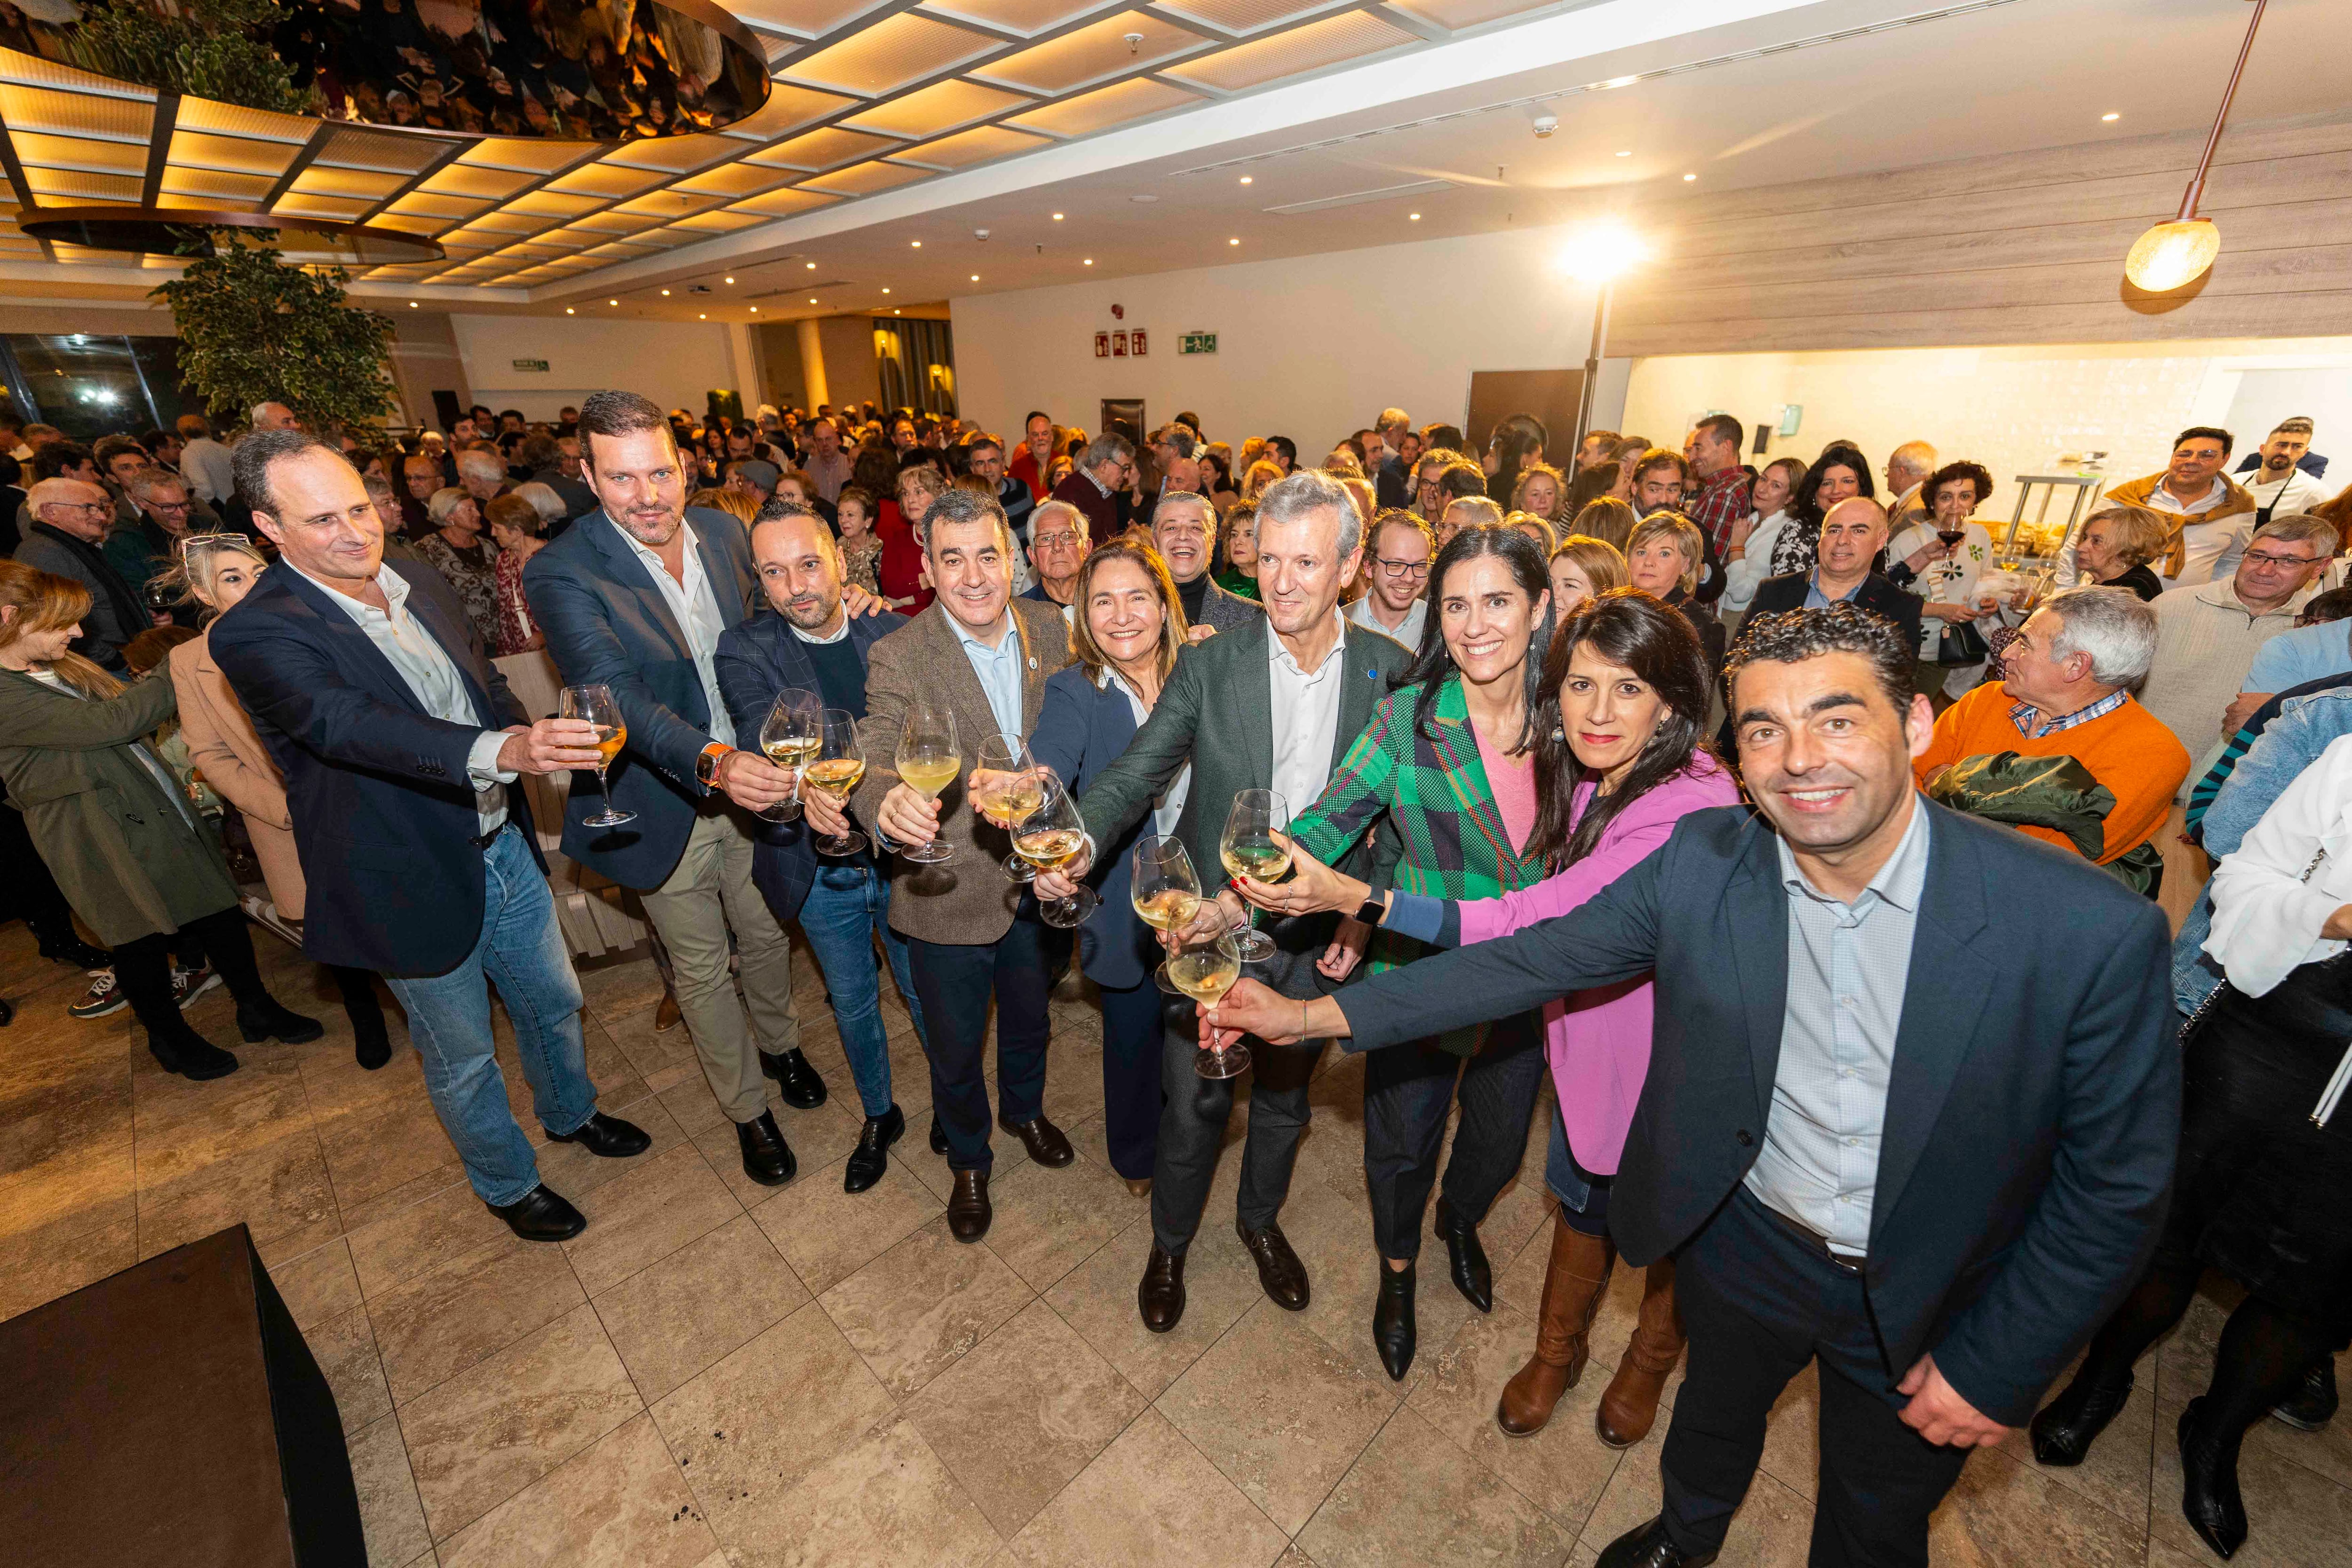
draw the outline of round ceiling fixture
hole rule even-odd
[[[444,247],[427,237],[398,229],[297,216],[198,207],[152,207],[104,205],[23,208],[16,225],[30,237],[91,248],[163,256],[215,254],[226,245],[272,246],[284,260],[294,265],[374,266],[424,262],[444,258]]]

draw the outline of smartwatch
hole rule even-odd
[[[707,791],[715,792],[719,787],[719,777],[725,760],[734,754],[734,750],[714,742],[698,754],[696,763],[696,777],[698,784]]]
[[[1353,918],[1360,923],[1375,928],[1381,926],[1388,910],[1389,901],[1381,893],[1375,891],[1356,910]]]

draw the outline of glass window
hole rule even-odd
[[[110,433],[138,433],[156,425],[157,416],[135,343],[150,341],[93,334],[6,334],[5,343],[15,362],[16,380],[32,404],[20,411],[26,419],[57,426],[70,438],[86,444]]]

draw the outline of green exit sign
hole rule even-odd
[[[1214,355],[1217,352],[1217,335],[1213,332],[1192,332],[1180,335],[1180,355],[1206,354]]]
[[[551,363],[545,359],[518,359],[511,361],[513,370],[517,372],[540,373],[549,373]]]

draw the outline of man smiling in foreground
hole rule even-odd
[[[1654,971],[1658,1007],[1652,1065],[1612,1195],[1612,1226],[1624,1258],[1638,1266],[1675,1252],[1691,1360],[1661,1455],[1664,1511],[1608,1546],[1598,1568],[1694,1568],[1714,1561],[1757,1467],[1772,1403],[1809,1361],[1821,1361],[1821,1483],[1811,1562],[1926,1564],[1928,1519],[1968,1458],[2020,1423],[2140,1272],[2166,1209],[2181,1091],[2165,985],[2166,922],[2156,908],[2090,866],[1926,802],[1912,787],[1909,761],[1929,743],[1932,712],[1909,685],[1913,644],[1890,623],[1843,604],[1751,619],[1728,665],[1739,762],[1760,819],[1738,805],[1690,814],[1662,849],[1571,914],[1303,1003],[1244,979],[1209,1016],[1207,1026],[1276,1040],[1337,1035],[1359,1050],[1404,1042]]]

